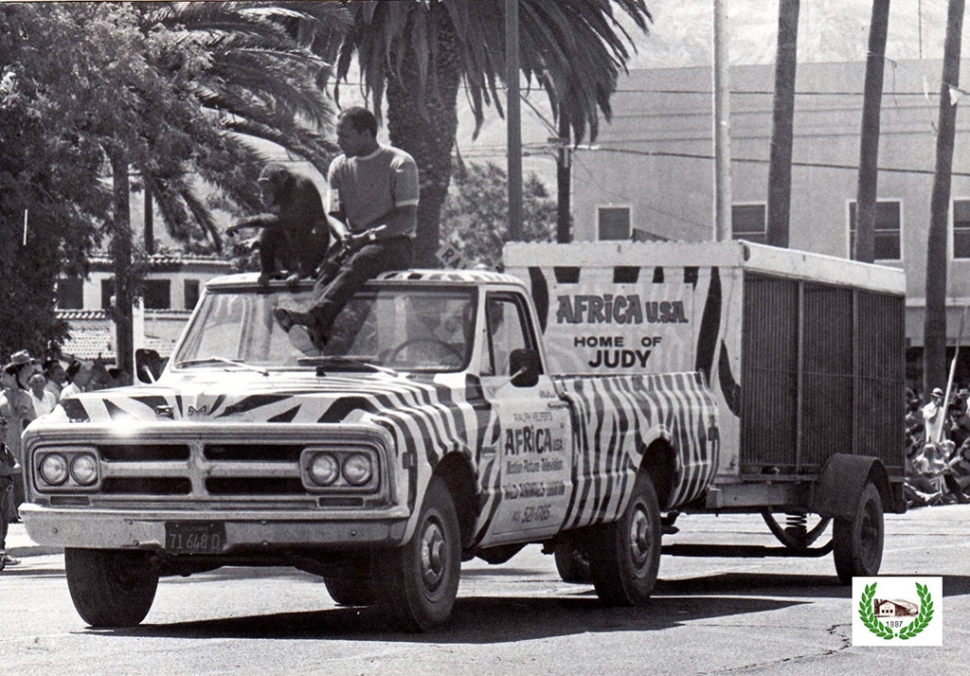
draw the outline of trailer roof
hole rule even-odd
[[[646,242],[600,241],[565,244],[545,243],[511,243],[506,245],[503,258],[507,269],[540,266],[614,267],[619,266],[646,267],[666,266],[705,267],[713,266],[732,267],[784,277],[828,283],[902,295],[906,292],[905,272],[900,268],[863,263],[842,258],[748,242]]]

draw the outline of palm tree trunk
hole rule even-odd
[[[887,36],[890,0],[873,0],[869,40],[869,50],[866,68],[860,149],[860,161],[857,190],[857,198],[855,246],[851,256],[857,260],[871,263],[875,260],[874,237],[876,214],[881,103],[883,88],[884,58]]]
[[[946,380],[946,300],[947,278],[947,227],[957,107],[951,102],[950,87],[959,87],[961,37],[965,0],[950,0],[949,4],[939,111],[936,166],[931,201],[931,218],[927,242],[926,291],[926,311],[924,327],[924,391],[941,386]]]
[[[457,133],[457,98],[461,75],[461,61],[454,29],[437,3],[430,3],[431,12],[438,12],[436,31],[437,49],[429,77],[437,77],[430,87],[419,86],[418,55],[406,58],[400,68],[400,79],[388,72],[387,100],[388,104],[387,118],[391,144],[412,154],[417,164],[420,175],[420,200],[418,208],[418,223],[415,241],[414,264],[418,267],[441,267],[441,262],[437,258],[440,236],[440,221],[443,204],[446,199],[452,173],[451,157]],[[425,107],[426,115],[422,117],[419,97],[423,94],[429,98]]]
[[[106,149],[112,171],[113,189],[113,222],[111,244],[111,249],[114,267],[114,294],[115,300],[111,313],[116,325],[116,364],[129,373],[133,373],[133,325],[132,238],[130,215],[129,167],[123,152],[117,147],[110,146]]]
[[[781,0],[779,7],[778,36],[775,77],[775,84],[767,209],[767,244],[788,248],[790,241],[790,210],[794,104],[797,58],[798,23],[800,0]]]

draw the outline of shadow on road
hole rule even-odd
[[[379,608],[338,608],[320,611],[263,615],[160,625],[145,624],[132,629],[92,632],[123,636],[167,636],[185,638],[208,638],[327,639],[482,644],[522,641],[584,633],[663,630],[689,621],[718,618],[770,611],[797,605],[800,601],[738,597],[702,597],[694,598],[657,596],[646,606],[638,608],[606,608],[584,590],[575,596],[554,598],[462,597],[457,600],[450,625],[429,635],[390,633]]]
[[[790,598],[851,598],[851,586],[842,586],[836,576],[795,574],[749,573],[724,573],[719,575],[673,580],[659,580],[655,589],[656,594],[688,595],[695,594],[721,594],[730,593],[748,596],[766,596]]]

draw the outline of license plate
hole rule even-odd
[[[166,551],[175,554],[212,554],[221,553],[226,540],[225,524],[221,522],[165,522],[166,542]]]

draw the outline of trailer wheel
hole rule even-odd
[[[609,606],[626,606],[641,605],[647,601],[654,587],[658,573],[661,551],[662,525],[657,496],[651,478],[642,471],[637,477],[629,504],[619,521],[601,527],[593,536],[590,545],[590,563],[594,586],[601,601]]]
[[[412,538],[405,546],[377,554],[375,558],[376,570],[375,579],[380,580],[383,587],[379,603],[394,626],[406,631],[427,631],[448,621],[456,598],[460,579],[461,549],[458,519],[452,498],[444,482],[438,477],[433,477],[429,484]]]
[[[158,572],[151,566],[151,553],[143,551],[128,551],[66,548],[65,553],[65,570],[69,591],[76,610],[84,621],[93,627],[129,627],[137,625],[146,617],[153,603],[159,578]]]
[[[593,581],[590,567],[589,556],[585,549],[576,546],[570,542],[560,542],[555,546],[554,557],[557,570],[563,582],[577,584],[589,584]]]
[[[840,581],[844,584],[850,584],[854,576],[874,576],[878,574],[881,563],[884,541],[884,525],[882,501],[878,490],[872,482],[867,482],[860,495],[855,514],[851,517],[839,517],[835,519],[833,537],[835,566]]]
[[[324,582],[330,596],[338,605],[347,606],[368,606],[376,603],[377,598],[371,579],[365,578],[342,576],[324,576]]]

